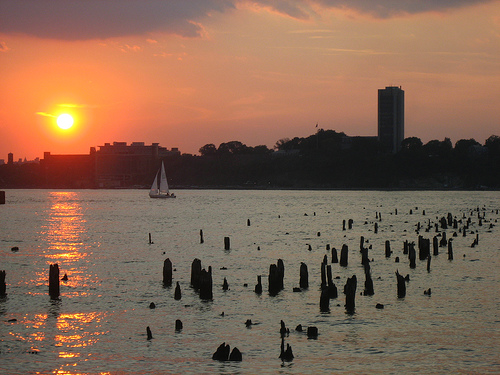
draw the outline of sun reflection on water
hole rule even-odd
[[[79,193],[77,192],[56,191],[49,193],[49,204],[47,211],[48,217],[39,234],[43,245],[42,251],[45,257],[47,265],[50,264],[58,263],[61,275],[68,274],[68,280],[64,281],[63,285],[67,286],[62,293],[65,297],[70,297],[82,294],[75,291],[82,288],[86,283],[86,277],[82,272],[81,261],[88,258],[88,250],[89,246],[86,242],[87,228],[87,220],[85,214],[85,209],[82,205]],[[36,273],[36,285],[47,285],[47,271],[44,269]]]

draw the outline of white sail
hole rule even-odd
[[[160,185],[159,190],[160,194],[167,194],[169,193],[169,189],[166,175],[163,162],[162,163],[161,170],[161,174]]]
[[[162,165],[158,172],[157,172],[149,193],[150,198],[175,198],[175,194],[169,192],[169,188],[165,171],[164,165],[162,160]],[[159,178],[159,184],[158,181],[158,176]]]
[[[158,194],[158,183],[157,181],[158,177],[158,173],[156,173],[155,176],[154,181],[151,187],[149,194],[150,196]]]

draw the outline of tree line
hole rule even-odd
[[[250,147],[238,141],[225,142],[218,145],[208,143],[199,149],[199,155],[185,154],[164,158],[170,185],[174,188],[255,188],[351,189],[500,189],[500,136],[491,135],[483,145],[473,139],[461,139],[453,145],[450,139],[432,140],[424,144],[418,137],[410,137],[403,140],[400,151],[395,154],[384,152],[376,137],[349,137],[341,132],[321,129],[307,137],[284,138],[277,141],[272,150],[264,145]],[[33,164],[15,166],[0,165],[0,187],[43,187],[40,166]],[[152,182],[148,180],[140,182],[146,187]]]

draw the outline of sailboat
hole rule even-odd
[[[155,178],[150,190],[149,194],[150,198],[176,198],[175,194],[169,192],[169,189],[163,161],[162,162],[161,167],[156,174]],[[158,176],[160,177],[158,182]]]

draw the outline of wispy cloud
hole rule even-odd
[[[57,116],[44,112],[36,112],[36,114],[42,116],[47,117],[56,118]]]
[[[6,52],[10,50],[6,43],[2,41],[0,41],[0,52]]]

